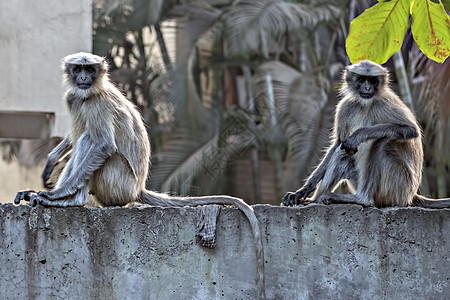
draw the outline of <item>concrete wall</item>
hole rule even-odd
[[[64,136],[69,132],[70,122],[65,105],[62,99],[63,91],[61,87],[61,74],[60,70],[61,58],[69,54],[80,51],[90,51],[92,47],[92,0],[55,0],[15,0],[13,1],[0,1],[0,63],[2,72],[0,72],[0,111],[16,112],[43,112],[54,114],[54,125],[51,129],[50,136]]]
[[[139,208],[35,208],[5,204],[0,206],[0,299],[254,299],[255,257],[249,225],[243,215],[235,209],[223,208],[218,219],[217,247],[211,250],[200,247],[195,240],[195,221],[199,210],[195,208],[164,209],[151,207]],[[448,299],[450,292],[450,210],[428,210],[416,208],[390,209],[361,208],[355,205],[313,205],[302,208],[289,208],[261,205],[255,207],[264,239],[267,295],[269,299]]]

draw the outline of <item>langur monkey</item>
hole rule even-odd
[[[295,192],[289,192],[284,196],[282,205],[289,206],[313,202],[326,204],[333,203],[355,203],[367,206],[385,207],[390,206],[419,206],[429,208],[450,208],[450,199],[429,199],[417,194],[421,182],[423,157],[421,132],[414,114],[402,101],[389,86],[389,75],[387,69],[368,60],[364,60],[346,68],[343,74],[342,87],[340,91],[342,98],[337,106],[332,140],[332,144],[322,161],[309,177],[303,187]],[[342,180],[347,181],[352,194],[338,194],[332,193]],[[316,189],[312,199],[305,198]]]
[[[17,193],[14,201],[17,205],[22,200],[28,201],[32,205],[38,205],[57,207],[84,206],[88,201],[88,193],[94,194],[97,202],[102,206],[121,206],[134,202],[138,202],[156,206],[169,207],[197,206],[211,204],[233,205],[240,209],[247,217],[251,226],[255,240],[257,265],[257,288],[258,298],[264,298],[264,265],[262,244],[258,221],[252,208],[240,199],[228,196],[182,197],[174,197],[144,189],[150,161],[150,144],[146,130],[140,114],[131,102],[126,99],[108,78],[108,65],[104,58],[88,53],[77,53],[64,58],[62,64],[63,80],[67,88],[65,98],[72,120],[72,131],[49,155],[43,174],[44,187],[50,186],[48,181],[55,165],[60,158],[72,150],[71,156],[52,191],[22,191]]]

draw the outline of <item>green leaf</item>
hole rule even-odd
[[[364,59],[368,59],[380,64],[384,63],[395,53],[401,48],[405,34],[409,24],[409,14],[410,0],[394,0],[387,2],[380,2],[365,11],[351,22],[350,30],[346,42],[346,50],[351,62],[354,63]]]
[[[434,3],[429,0],[411,1],[411,15],[412,17],[411,28],[414,39],[422,52],[429,58],[442,64],[450,54],[450,22],[449,17],[444,8],[441,4]]]

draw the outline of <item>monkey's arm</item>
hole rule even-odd
[[[48,182],[49,179],[51,174],[59,159],[65,154],[72,148],[72,143],[70,135],[67,135],[64,140],[53,149],[48,156],[47,162],[43,172],[42,175],[43,182],[43,186],[47,188],[51,188],[52,187],[52,183]]]
[[[357,152],[357,149],[360,144],[367,141],[371,139],[378,139],[385,138],[395,140],[404,140],[416,138],[419,136],[419,132],[416,126],[409,124],[378,124],[373,126],[360,128],[358,129],[345,140],[342,142],[341,149],[344,149],[350,156]]]
[[[336,150],[341,144],[338,139],[329,150],[319,165],[309,177],[303,187],[299,189],[295,192],[287,192],[283,198],[282,203],[283,205],[288,206],[298,205],[300,199],[306,199],[307,196],[315,190],[317,185],[323,178],[330,162],[332,159]]]
[[[101,138],[96,137],[92,137],[91,133],[85,132],[80,137],[77,142],[75,154],[71,159],[72,160],[72,171],[65,177],[60,179],[57,188],[48,192],[39,192],[38,194],[50,200],[64,199],[73,196],[78,190],[86,185],[94,172],[102,166],[106,159],[112,155],[116,150],[116,146],[112,134],[105,132]]]

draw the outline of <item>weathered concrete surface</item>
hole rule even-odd
[[[74,208],[66,209],[5,205],[0,205],[0,299],[254,299],[255,258],[249,226],[243,215],[235,209],[222,208],[218,223],[218,245],[213,251],[200,247],[195,240],[195,220],[199,211],[195,208],[166,209],[158,208]],[[264,239],[266,267],[266,292],[269,299],[450,299],[450,210],[428,210],[415,208],[391,209],[362,208],[355,205],[312,206],[301,208],[287,208],[262,205],[255,207]]]

